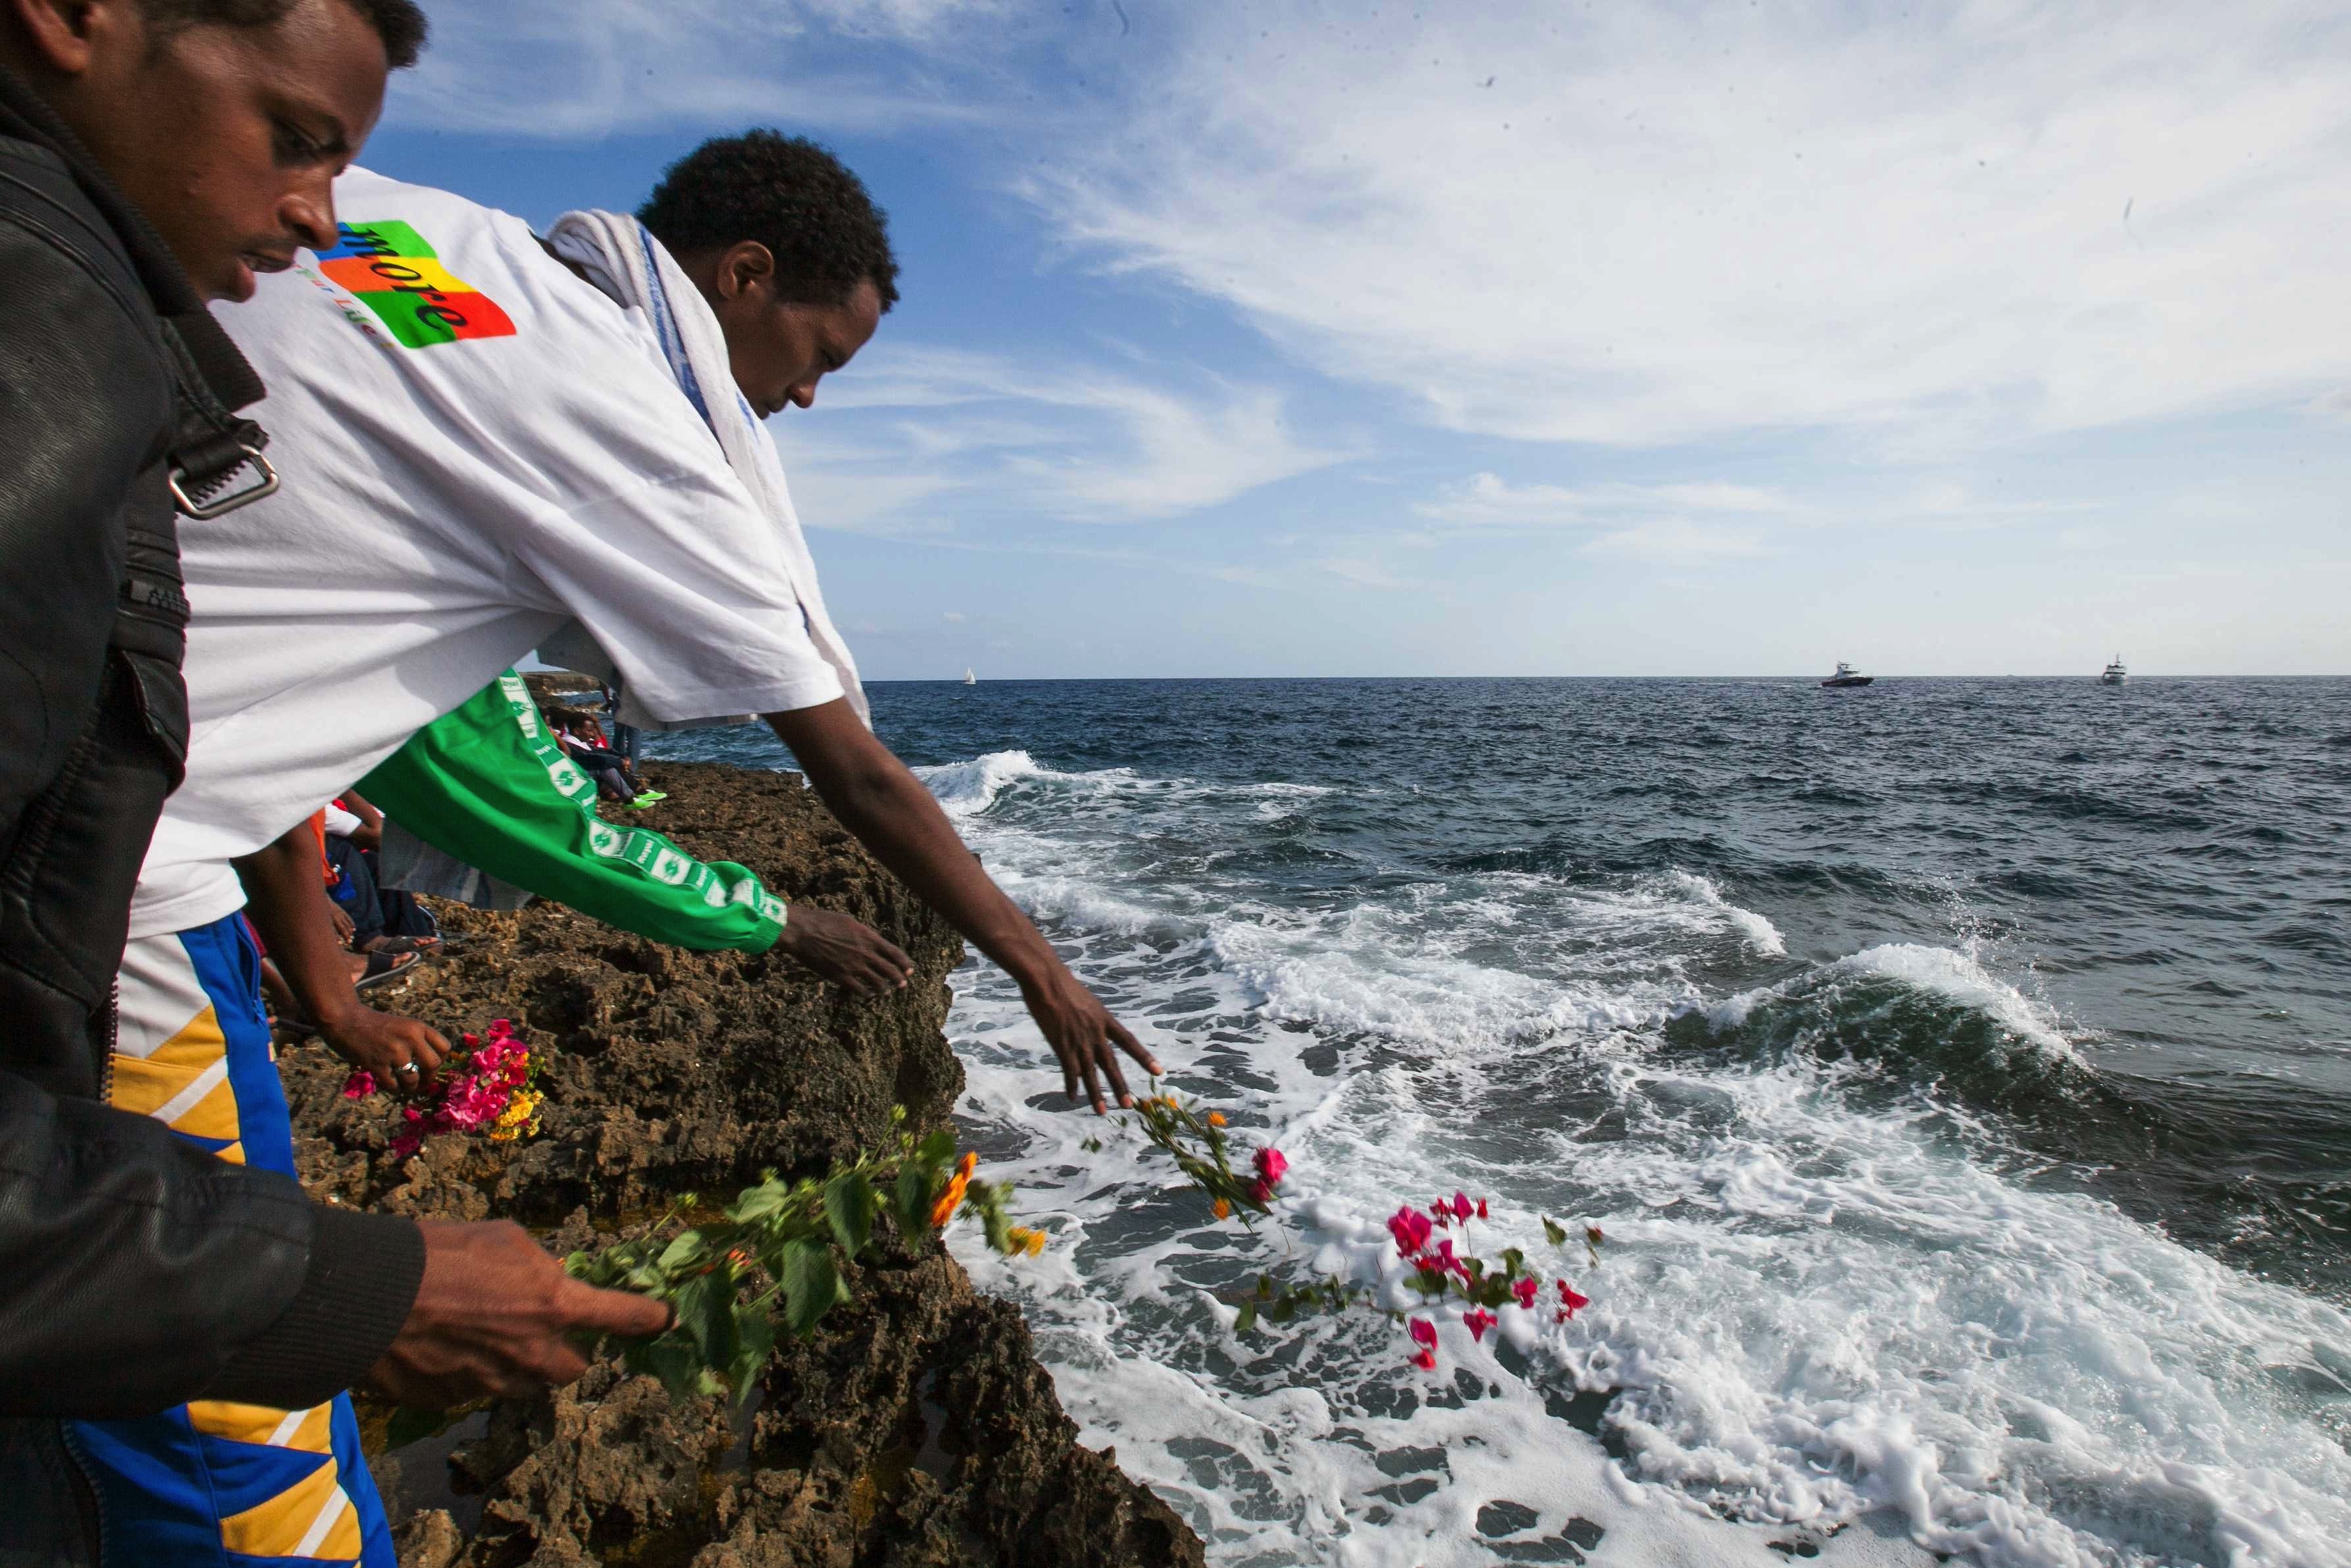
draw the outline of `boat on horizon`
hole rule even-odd
[[[977,680],[975,672],[971,667],[967,667],[963,679],[963,684],[967,686],[977,685]]]
[[[1819,683],[1822,688],[1866,687],[1873,684],[1874,676],[1857,674],[1850,664],[1839,661],[1834,674]]]
[[[2127,682],[2127,672],[2118,653],[2102,673],[2099,678],[2100,685],[2121,685]]]

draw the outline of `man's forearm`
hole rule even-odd
[[[307,1016],[320,1026],[337,1022],[360,1006],[352,987],[351,971],[336,939],[314,839],[307,825],[300,825],[266,848],[234,862],[247,896],[247,915]]]
[[[977,946],[1024,986],[1039,983],[1059,968],[1059,959],[1031,921],[995,885],[927,789],[841,702],[819,708],[769,716],[769,722],[799,761],[815,790],[839,821],[881,862]]]

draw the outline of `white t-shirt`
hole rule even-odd
[[[170,798],[146,861],[131,920],[134,936],[189,928],[235,912],[244,896],[228,862],[269,843],[527,653],[558,625],[575,618],[596,637],[638,702],[664,720],[791,710],[841,698],[841,682],[811,643],[775,533],[668,370],[649,326],[547,255],[524,222],[448,193],[352,170],[335,188],[343,244],[261,284],[255,300],[217,312],[270,390],[256,410],[283,483],[280,493],[205,524],[182,519],[181,547],[193,616],[185,662],[193,737],[185,783]]]

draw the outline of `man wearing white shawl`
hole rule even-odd
[[[986,875],[922,785],[871,734],[852,659],[827,612],[764,416],[812,402],[819,382],[859,351],[897,294],[885,226],[855,176],[814,144],[765,131],[709,142],[671,170],[637,220],[602,213],[567,214],[543,243],[516,219],[445,193],[352,171],[338,185],[343,244],[276,279],[226,322],[268,381],[284,493],[221,520],[190,549],[192,743],[188,776],[158,831],[133,918],[133,937],[181,931],[233,914],[244,900],[230,866],[257,852],[529,651],[554,642],[617,677],[632,723],[675,726],[764,716],[844,826],[1019,981],[1072,1097],[1127,1099],[1117,1052],[1156,1065]]]

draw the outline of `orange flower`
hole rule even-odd
[[[976,1169],[977,1159],[975,1152],[967,1151],[961,1157],[956,1167],[957,1176],[967,1181]]]
[[[1220,1113],[1211,1111],[1207,1117],[1207,1123],[1213,1126],[1221,1127],[1226,1125],[1226,1120]]]
[[[1019,1227],[1012,1227],[1008,1231],[1010,1253],[1035,1256],[1040,1253],[1047,1240],[1046,1233]]]
[[[1231,1210],[1229,1203],[1226,1198],[1219,1197],[1213,1201],[1212,1209],[1215,1218],[1220,1221],[1229,1218]]]
[[[953,1218],[966,1194],[968,1177],[960,1172],[948,1182],[931,1211],[930,1223],[935,1228],[943,1228]]]

